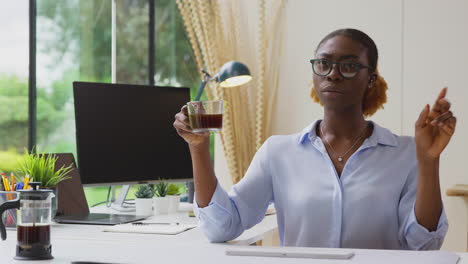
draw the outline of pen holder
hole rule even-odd
[[[17,209],[8,209],[1,215],[1,219],[6,227],[15,228],[17,223]],[[14,192],[0,192],[0,204],[2,204],[5,202],[15,199],[18,195]]]
[[[16,227],[17,219],[17,209],[8,209],[10,210],[6,210],[2,216],[2,220],[6,228],[14,228]]]

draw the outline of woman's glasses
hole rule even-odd
[[[373,69],[372,67],[358,63],[352,62],[333,62],[323,59],[312,59],[310,61],[312,65],[313,72],[317,75],[322,76],[326,76],[330,74],[333,68],[333,65],[336,64],[338,65],[339,72],[342,77],[347,79],[352,78],[363,68]]]

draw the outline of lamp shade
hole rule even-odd
[[[242,63],[235,61],[231,61],[224,64],[221,68],[216,76],[216,81],[219,82],[222,87],[231,87],[238,86],[244,84],[248,82],[252,79],[250,71],[246,65]]]

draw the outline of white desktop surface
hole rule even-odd
[[[356,254],[352,260],[323,260],[287,258],[225,256],[225,250],[240,245],[248,245],[263,238],[263,234],[276,229],[276,215],[266,216],[264,221],[253,228],[247,231],[234,241],[229,243],[210,244],[198,228],[192,229],[177,235],[164,235],[125,233],[117,233],[103,232],[105,226],[87,225],[53,224],[51,231],[52,254],[55,259],[44,261],[14,261],[16,242],[16,230],[12,229],[7,230],[8,236],[7,241],[0,241],[0,263],[70,263],[74,261],[88,261],[112,263],[201,263],[205,264],[216,263],[226,264],[243,263],[263,263],[274,264],[293,263],[297,264],[304,263],[360,263],[364,264],[377,263],[382,263],[382,259],[394,258],[396,262],[404,264],[406,259],[417,258],[418,254],[427,254],[423,252],[409,251],[365,250],[358,249],[353,250]],[[183,203],[178,214],[153,217],[146,221],[163,222],[167,221],[185,223],[196,223],[196,219],[188,216],[187,211],[190,206]],[[458,253],[461,258],[458,264],[468,264],[468,253]],[[330,249],[339,251],[342,249]]]

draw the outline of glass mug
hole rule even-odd
[[[7,236],[5,226],[3,222],[3,215],[6,210],[17,208],[17,220],[16,218],[17,234],[16,259],[21,260],[44,260],[53,258],[51,254],[52,248],[50,241],[50,227],[52,219],[52,199],[54,195],[51,190],[42,189],[38,189],[40,183],[36,182],[32,182],[28,184],[33,188],[26,190],[21,190],[14,192],[0,192],[0,215],[2,215],[2,221],[0,221],[1,240],[5,240]]]
[[[189,118],[190,125],[193,132],[216,132],[222,129],[223,109],[223,100],[217,100],[215,101],[193,101],[187,103],[187,107]]]

